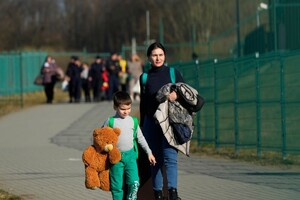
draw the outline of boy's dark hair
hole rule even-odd
[[[127,92],[121,91],[119,91],[115,93],[113,97],[114,108],[115,107],[119,107],[121,105],[128,105],[132,104],[132,100],[130,96]]]
[[[153,43],[148,47],[147,52],[147,56],[148,58],[151,54],[153,50],[158,48],[162,49],[165,54],[166,54],[165,49],[165,48],[162,44],[158,42],[155,42]]]

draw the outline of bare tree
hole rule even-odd
[[[138,44],[143,44],[146,39],[146,11],[150,11],[150,35],[151,39],[159,40],[162,30],[165,42],[171,43],[190,42],[194,33],[198,42],[206,41],[212,36],[221,33],[234,26],[236,21],[235,8],[235,4],[236,0],[188,0],[184,1],[180,0],[146,0],[142,1],[130,0],[45,0],[6,0],[0,2],[0,50],[7,50],[27,48],[38,49],[44,49],[81,50],[85,48],[89,51],[120,51],[122,44],[130,45],[132,37],[135,37]],[[258,4],[262,0],[240,0],[241,10],[241,18],[246,17],[254,13]]]

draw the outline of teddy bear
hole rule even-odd
[[[103,128],[98,128],[94,129],[93,134],[93,145],[88,146],[84,151],[82,157],[83,162],[85,167],[85,185],[87,189],[93,189],[99,188],[105,191],[110,191],[109,169],[111,164],[115,164],[121,160],[121,154],[119,150],[116,146],[118,140],[118,136],[119,136],[121,132],[119,128],[101,127]]]

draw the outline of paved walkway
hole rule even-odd
[[[81,158],[82,151],[91,143],[91,133],[94,128],[101,125],[106,118],[114,113],[111,102],[103,102],[96,104],[64,104],[42,105],[20,111],[0,118],[0,188],[21,196],[26,200],[106,200],[112,199],[110,193],[99,190],[94,191],[85,189],[84,184],[84,168]],[[253,200],[293,200],[300,199],[300,171],[284,170],[257,166],[247,163],[203,157],[192,156],[188,158],[180,155],[179,166],[179,194],[183,200]]]

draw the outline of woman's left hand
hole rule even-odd
[[[172,102],[176,100],[177,99],[177,95],[175,91],[173,91],[169,94],[168,99],[168,100]]]

